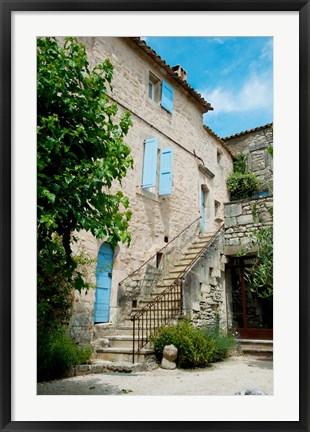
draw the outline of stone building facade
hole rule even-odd
[[[180,66],[170,67],[150,48],[140,38],[116,38],[97,37],[79,39],[86,47],[91,68],[108,57],[114,66],[113,91],[109,91],[109,98],[116,103],[120,112],[130,111],[133,124],[126,138],[134,160],[134,168],[128,172],[121,185],[113,184],[112,193],[120,189],[128,197],[133,214],[129,228],[133,238],[129,247],[120,243],[113,251],[106,242],[97,240],[88,233],[79,233],[79,246],[89,255],[93,264],[87,267],[89,279],[94,288],[80,294],[75,293],[70,326],[71,335],[79,343],[88,344],[96,337],[105,336],[104,327],[126,327],[130,321],[130,313],[155,294],[158,286],[165,286],[166,281],[176,271],[189,248],[195,249],[196,242],[204,236],[217,234],[212,243],[192,266],[182,281],[184,314],[197,326],[204,326],[214,323],[219,316],[222,328],[237,328],[243,324],[245,310],[240,307],[239,290],[246,261],[238,258],[239,253],[249,241],[248,235],[259,227],[272,225],[272,160],[267,149],[272,145],[272,125],[266,125],[222,139],[203,123],[203,115],[213,108],[186,82],[186,73]],[[230,202],[225,180],[233,170],[233,157],[242,151],[247,155],[247,169],[255,174],[262,182],[259,196],[248,201]],[[97,308],[101,274],[100,265],[102,258],[110,260],[109,267],[104,273],[109,285],[106,309],[103,315]],[[263,313],[271,304],[264,305],[251,298],[249,302],[251,320],[249,324],[255,326],[271,325]]]
[[[272,228],[273,222],[273,174],[272,153],[273,139],[272,124],[268,124],[223,139],[235,157],[242,152],[247,156],[247,172],[253,172],[260,181],[260,191],[251,199],[224,203],[224,225],[225,229],[224,244],[224,252],[226,259],[225,278],[227,327],[236,329],[242,338],[263,339],[271,340],[273,336],[273,301],[272,296],[265,298],[260,297],[252,289],[246,276],[248,267],[254,266],[258,248],[255,241],[258,230]]]
[[[232,155],[227,145],[207,128],[203,126],[203,114],[214,108],[187,84],[185,71],[179,66],[171,68],[139,38],[88,37],[79,39],[86,47],[91,68],[108,57],[114,66],[113,89],[108,96],[117,104],[120,113],[129,110],[133,123],[125,140],[131,149],[135,167],[128,172],[121,185],[113,184],[112,193],[120,189],[129,199],[133,215],[130,225],[132,240],[129,247],[119,244],[114,251],[108,251],[109,247],[85,232],[80,235],[83,246],[95,264],[89,268],[90,280],[95,288],[81,294],[76,293],[70,326],[72,336],[80,342],[86,343],[92,340],[96,311],[96,291],[98,287],[98,259],[104,247],[107,254],[111,252],[110,287],[108,314],[104,321],[116,324],[125,320],[137,299],[147,296],[154,286],[171,268],[186,246],[201,232],[214,233],[224,221],[224,205],[229,199],[226,187],[226,180],[233,167]],[[212,308],[206,307],[204,298],[209,292],[204,283],[198,281],[198,288],[192,308],[196,320],[204,320],[202,311],[205,306],[205,315],[210,315]],[[205,267],[207,275],[205,282],[212,279],[214,283],[207,286],[220,286],[220,291],[224,291],[224,276],[213,266],[213,273]],[[142,271],[122,283],[125,278],[149,260],[152,256],[156,256]],[[223,298],[214,293],[214,300],[225,315]],[[156,254],[168,244],[161,255]]]
[[[260,181],[260,191],[258,192],[268,193],[272,191],[273,172],[273,160],[268,150],[273,146],[273,124],[266,124],[266,125],[242,132],[236,134],[222,139],[229,147],[234,158],[240,153],[244,153],[247,157],[247,172],[253,172]]]

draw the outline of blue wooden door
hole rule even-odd
[[[113,251],[108,243],[103,243],[100,248],[98,255],[98,258],[96,270],[96,294],[95,299],[94,318],[94,322],[100,323],[105,322],[109,322],[110,303],[110,299],[112,275]]]
[[[205,193],[201,188],[201,228],[201,232],[204,232],[205,228]]]

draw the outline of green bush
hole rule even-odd
[[[231,200],[236,200],[250,198],[258,191],[260,184],[259,179],[252,173],[244,173],[234,172],[227,178],[227,187],[231,195]]]
[[[243,174],[245,174],[246,173],[247,157],[244,153],[239,153],[235,158],[233,164],[233,170],[236,174],[236,172]]]
[[[39,381],[60,378],[64,376],[69,371],[72,366],[87,363],[91,355],[92,351],[91,347],[82,347],[75,344],[69,336],[59,329],[60,330],[55,330],[49,334],[38,333],[38,366],[37,368]]]
[[[235,337],[231,334],[220,331],[218,327],[214,326],[215,327],[210,327],[201,329],[207,339],[213,340],[215,344],[215,349],[213,350],[213,354],[210,361],[213,362],[221,361],[228,356],[230,351],[235,347],[236,342]]]
[[[172,344],[178,349],[178,354],[176,362],[179,367],[184,368],[202,367],[212,362],[217,361],[223,358],[227,355],[229,349],[233,347],[234,340],[230,338],[230,344],[226,338],[214,329],[209,334],[206,330],[195,327],[188,320],[184,320],[175,325],[169,325],[162,328],[152,337],[152,341],[157,359],[161,362],[164,346]]]

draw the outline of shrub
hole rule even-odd
[[[38,380],[40,381],[50,379],[62,378],[70,370],[71,366],[87,363],[91,355],[92,351],[91,347],[81,347],[75,344],[69,336],[59,329],[48,334],[38,333]]]
[[[236,172],[243,174],[245,174],[246,173],[247,157],[244,153],[239,153],[235,158],[234,162],[233,163],[233,170],[236,174]]]
[[[205,334],[205,338],[213,340],[215,344],[215,348],[213,351],[212,356],[210,361],[213,362],[221,361],[228,356],[230,351],[234,348],[236,343],[235,338],[232,334],[223,332],[216,326],[212,327],[208,327],[200,330]]]
[[[164,346],[172,344],[178,349],[178,355],[176,362],[179,367],[184,368],[202,367],[212,362],[217,361],[225,357],[231,347],[232,338],[229,339],[230,343],[218,332],[216,333],[214,329],[209,333],[204,329],[200,329],[193,326],[188,320],[184,320],[175,325],[169,325],[162,328],[152,337],[152,341],[157,359],[161,361]]]
[[[234,172],[227,178],[227,187],[231,195],[231,200],[236,200],[250,198],[258,191],[260,183],[258,178],[252,173],[244,173]]]

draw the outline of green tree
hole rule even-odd
[[[124,140],[132,123],[128,111],[119,116],[117,105],[111,102],[107,94],[108,88],[112,89],[113,66],[107,59],[90,70],[85,47],[74,38],[66,38],[62,45],[54,38],[38,38],[37,44],[37,247],[37,287],[37,322],[38,376],[41,380],[55,375],[55,369],[61,375],[70,365],[85,359],[86,352],[73,344],[65,333],[70,315],[73,289],[81,290],[88,287],[83,266],[90,264],[86,256],[72,253],[71,245],[78,246],[77,237],[72,233],[84,230],[89,231],[98,239],[107,239],[113,247],[119,241],[130,243],[129,223],[131,216],[128,199],[121,191],[111,192],[112,183],[120,183],[133,164],[129,148]],[[55,358],[55,351],[60,355]]]
[[[38,226],[39,249],[41,240],[50,239],[55,231],[61,236],[69,264],[71,259],[72,231],[88,230],[97,238],[106,238],[114,246],[118,241],[129,242],[128,223],[132,214],[128,207],[128,200],[121,191],[111,195],[109,190],[114,180],[121,181],[133,164],[130,149],[123,140],[132,122],[128,112],[123,113],[117,125],[115,118],[118,110],[116,104],[111,103],[107,95],[107,87],[111,86],[113,67],[108,59],[101,63],[91,70],[88,62],[85,47],[74,38],[66,38],[62,47],[55,38],[38,38],[37,45],[37,174]]]
[[[253,265],[245,268],[245,278],[249,283],[250,290],[256,293],[260,298],[270,298],[273,294],[273,228],[269,226],[259,228],[250,234],[248,237],[250,241],[246,248],[240,254],[240,256],[246,256],[253,246],[255,246],[257,250],[255,257],[253,259]]]

